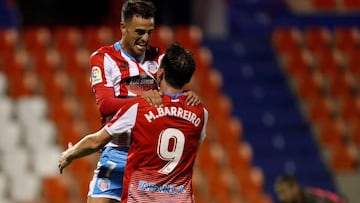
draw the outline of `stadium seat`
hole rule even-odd
[[[311,102],[315,100],[318,100],[324,96],[325,94],[324,82],[325,83],[323,76],[317,71],[315,71],[315,72],[307,76],[302,77],[295,80],[295,90],[300,100],[306,102]]]
[[[337,11],[337,1],[335,0],[312,0],[313,7],[319,12],[327,11],[334,12],[336,9]]]
[[[339,74],[341,74],[343,65],[344,65],[344,59],[341,53],[337,49],[333,50],[329,49],[325,49],[318,53],[317,58],[316,56],[317,61],[316,66],[319,70],[325,77],[326,78],[330,79],[335,76]]]
[[[340,26],[335,28],[334,35],[335,46],[345,54],[347,55],[351,54],[354,50],[356,50],[359,45],[360,35],[358,28],[354,27],[342,27]]]
[[[53,48],[50,48],[43,52],[41,52],[33,53],[34,65],[34,70],[39,78],[43,81],[54,76],[56,71],[60,69],[63,65],[63,61],[59,51]]]
[[[30,68],[31,64],[31,57],[29,53],[24,49],[17,49],[16,51],[12,52],[8,52],[4,54],[1,55],[2,60],[2,64],[4,73],[8,78],[8,79],[12,79],[12,77],[18,77],[24,75],[25,71]]]
[[[82,106],[83,108],[83,118],[88,124],[89,130],[92,132],[94,132],[100,129],[101,127],[101,117],[99,111],[95,102],[94,102],[95,100],[96,99],[91,96],[89,96],[87,100],[83,100]]]
[[[59,173],[58,168],[58,162],[59,156],[60,156],[63,149],[59,147],[55,142],[51,146],[50,144],[43,146],[38,146],[38,148],[37,149],[32,151],[32,167],[34,171],[35,174],[41,176],[48,176],[55,175]]]
[[[66,73],[67,73],[69,77],[75,80],[82,78],[87,75],[89,75],[90,70],[89,65],[89,61],[90,53],[87,49],[83,48],[79,48],[76,50],[74,50],[72,54],[66,54],[62,53],[64,62],[64,69]],[[88,82],[84,84],[89,84],[89,82]]]
[[[68,55],[72,55],[78,48],[86,46],[85,45],[84,38],[82,30],[79,28],[68,26],[65,26],[61,27],[56,27],[54,31],[54,35],[53,35],[55,43],[55,47],[60,50],[61,53]]]
[[[15,202],[19,202],[24,201],[31,199],[35,199],[39,197],[41,192],[40,177],[31,173],[27,171],[24,171],[24,173],[20,173],[16,175],[10,177],[10,191],[9,189],[11,199]]]
[[[249,175],[252,165],[253,156],[253,152],[252,148],[250,144],[246,142],[240,142],[240,143],[236,149],[228,152],[227,156],[228,158],[227,162],[229,167],[235,174],[236,175],[240,177],[247,176]]]
[[[6,151],[3,151],[2,162],[2,171],[7,175],[10,177],[14,177],[19,175],[20,174],[25,174],[27,170],[29,170],[30,164],[29,166],[30,159],[28,150],[24,148],[21,148],[17,146],[12,146],[12,148],[8,147],[2,147],[2,149],[6,149]]]
[[[2,132],[0,135],[1,139],[0,146],[1,151],[7,152],[7,151],[11,150],[16,149],[19,144],[20,144],[21,138],[21,127],[19,123],[13,120],[5,120],[1,122],[0,121],[0,126],[2,130]]]
[[[264,177],[264,175],[261,169],[262,168],[257,167],[253,166],[255,167],[252,167],[247,176],[241,176],[239,179],[241,185],[239,193],[240,192],[244,197],[244,198],[250,202],[258,203],[263,202],[259,199],[263,191]]]
[[[326,149],[334,148],[338,146],[344,145],[345,135],[346,126],[344,122],[341,118],[335,118],[337,119],[330,120],[330,119],[321,123],[318,125],[319,129],[319,143]]]
[[[283,60],[285,71],[292,79],[297,80],[304,78],[309,77],[313,70],[314,60],[313,56],[309,50],[305,49],[301,50],[298,50],[290,53],[285,57],[283,57]]]
[[[224,147],[225,151],[229,152],[233,152],[238,146],[240,143],[242,139],[242,124],[240,120],[236,117],[231,117],[221,122],[221,125],[217,124],[217,135],[219,143]]]
[[[335,147],[331,149],[331,156],[330,161],[332,170],[336,173],[349,172],[355,172],[357,159],[358,158],[357,154],[357,150],[355,146],[356,145],[350,144],[338,145]]]
[[[235,179],[232,176],[231,171],[227,171],[226,170],[222,171],[218,171],[220,172],[215,176],[208,176],[208,191],[211,196],[212,199],[215,199],[216,202],[230,202],[231,192],[232,186],[231,181]]]
[[[112,28],[107,26],[91,26],[84,28],[84,34],[86,47],[91,53],[103,46],[111,45],[115,42],[117,38],[115,38]],[[117,29],[121,29],[118,26]]]
[[[335,98],[339,100],[345,100],[349,98],[351,99],[353,95],[355,92],[355,80],[350,72],[347,71],[343,73],[336,74],[331,78],[328,81],[328,86],[330,95]]]
[[[175,36],[174,31],[170,26],[162,25],[158,25],[155,29],[153,33],[152,38],[150,44],[161,48],[165,50],[173,43],[175,42]]]
[[[193,170],[193,179],[192,183],[194,196],[195,197],[195,201],[204,202],[205,195],[206,197],[207,195],[207,188],[205,187],[206,183],[206,179],[204,174],[203,174],[201,170],[198,166],[197,162],[196,161]]]
[[[353,142],[358,148],[359,150],[360,148],[360,119],[358,116],[358,118],[353,120],[350,124],[350,130],[349,135],[351,142]]]
[[[222,148],[221,148],[217,145],[213,143],[209,139],[205,139],[203,143],[201,145],[201,150],[200,150],[196,161],[200,169],[203,170],[205,175],[209,177],[213,177],[211,176],[217,174],[220,169],[220,166],[218,157],[216,157],[216,154],[219,150],[219,156],[221,156],[222,152]]]
[[[56,144],[57,130],[54,123],[46,118],[44,118],[37,120],[33,120],[32,125],[28,125],[23,127],[24,131],[23,138],[24,143],[34,154],[36,150],[40,150],[44,147],[54,146]]]
[[[56,73],[52,77],[44,78],[44,79],[41,84],[41,92],[48,102],[48,105],[51,105],[62,101],[67,93],[68,93],[70,86],[70,80],[67,74],[63,71],[59,71],[54,72]]]
[[[332,40],[332,35],[331,31],[324,27],[307,27],[304,32],[304,37],[306,45],[306,46],[309,50],[315,54],[320,53],[326,50],[330,49]]]
[[[360,119],[360,100],[359,96],[354,96],[341,100],[339,103],[338,108],[339,116],[345,121],[350,124],[354,121]]]
[[[8,178],[4,173],[0,172],[0,199],[1,201],[1,197],[5,197],[8,192],[8,182],[9,182]]]
[[[17,48],[17,47],[19,44],[20,36],[19,38],[19,33],[17,29],[13,28],[14,29],[0,29],[0,56],[2,56],[7,53],[14,53]]]
[[[345,11],[346,9],[346,12],[358,12],[360,9],[360,0],[342,0],[342,4]]]
[[[311,122],[315,125],[318,125],[322,123],[332,119],[335,114],[335,104],[333,100],[331,98],[327,97],[320,97],[311,101],[306,104],[306,108],[307,116],[310,122]]]
[[[10,96],[15,99],[18,99],[22,97],[28,97],[36,95],[39,91],[38,87],[39,85],[39,81],[36,74],[33,72],[27,72],[23,75],[15,76],[10,80],[9,85],[9,96]]]
[[[0,126],[3,127],[3,125],[7,122],[9,122],[12,118],[14,109],[14,105],[12,99],[6,96],[0,96],[0,113],[1,111],[0,118]]]
[[[291,53],[292,53],[301,49],[303,45],[303,36],[300,30],[294,27],[278,27],[273,31],[272,40],[273,43],[275,47],[277,53],[281,56]]]
[[[96,162],[95,162],[90,158],[92,157],[86,157],[81,159],[80,159],[75,162],[71,165],[69,169],[70,169],[72,174],[75,178],[77,183],[77,187],[79,191],[80,195],[80,199],[81,198],[83,202],[86,202],[87,196],[87,194],[89,190],[89,184],[91,179],[93,175],[93,171],[95,170],[96,166]]]
[[[26,97],[20,98],[17,100],[16,107],[16,114],[19,122],[26,126],[30,126],[37,121],[46,118],[48,110],[47,105],[47,104],[44,98],[40,96],[34,96],[30,97]]]
[[[201,46],[201,44],[203,40],[203,35],[202,30],[199,26],[195,25],[177,25],[173,27],[173,28],[175,35],[175,41],[180,43],[185,48],[189,49],[194,52],[196,52]]]
[[[52,38],[52,34],[49,28],[40,26],[35,26],[37,27],[28,27],[23,31],[22,36],[23,37],[26,49],[31,52],[34,53],[44,52],[52,46],[53,39]]]
[[[54,175],[56,176],[45,176],[42,180],[42,186],[43,184],[42,190],[44,198],[47,202],[56,203],[69,203],[70,189],[67,184],[66,180],[64,176]]]
[[[348,55],[347,66],[348,70],[356,77],[359,82],[360,80],[360,52],[359,50],[355,50],[350,54]]]
[[[7,84],[8,82],[6,76],[5,77],[4,73],[0,72],[0,99],[3,95],[4,97],[7,93]]]

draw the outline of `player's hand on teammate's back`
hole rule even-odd
[[[145,91],[141,96],[142,98],[146,99],[146,101],[150,104],[155,106],[158,107],[162,106],[162,93],[157,90],[147,90],[149,91]]]
[[[200,100],[199,96],[192,91],[190,90],[191,91],[187,91],[186,94],[188,95],[186,99],[187,105],[191,106],[195,106],[199,104],[200,104]]]

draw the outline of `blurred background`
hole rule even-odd
[[[199,94],[209,110],[208,136],[199,153],[194,172],[194,190],[197,203],[275,203],[274,182],[278,174],[287,173],[296,175],[302,185],[323,188],[340,194],[347,198],[349,203],[360,203],[359,189],[360,185],[359,155],[360,145],[360,17],[360,0],[189,0],[177,1],[153,0],[157,8],[156,29],[151,43],[164,48],[176,40],[194,53],[197,61],[197,69],[190,87]],[[100,119],[89,83],[88,56],[100,46],[112,44],[120,38],[119,24],[122,0],[88,1],[84,2],[64,0],[0,0],[0,203],[76,203],[85,202],[89,182],[98,158],[98,154],[75,161],[63,175],[59,175],[57,169],[58,158],[69,142],[76,142],[85,134],[100,129]]]

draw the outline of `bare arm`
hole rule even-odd
[[[63,170],[63,169],[70,165],[73,160],[86,156],[98,151],[99,150],[109,142],[112,138],[109,134],[105,129],[106,128],[102,128],[102,129],[92,134],[90,134],[81,139],[80,141],[73,146],[69,142],[69,148],[61,154],[59,161],[59,168],[61,174]]]

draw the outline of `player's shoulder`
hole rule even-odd
[[[140,107],[145,107],[149,106],[148,102],[143,98],[140,96],[136,96],[138,97],[134,97],[134,98],[129,100],[129,104],[132,105],[136,104]]]
[[[116,51],[113,45],[109,45],[107,46],[103,46],[99,48],[90,55],[91,58],[106,55],[104,54],[113,55]]]
[[[196,110],[201,112],[206,111],[207,112],[208,111],[206,107],[203,103],[200,103],[198,104],[190,107]]]

